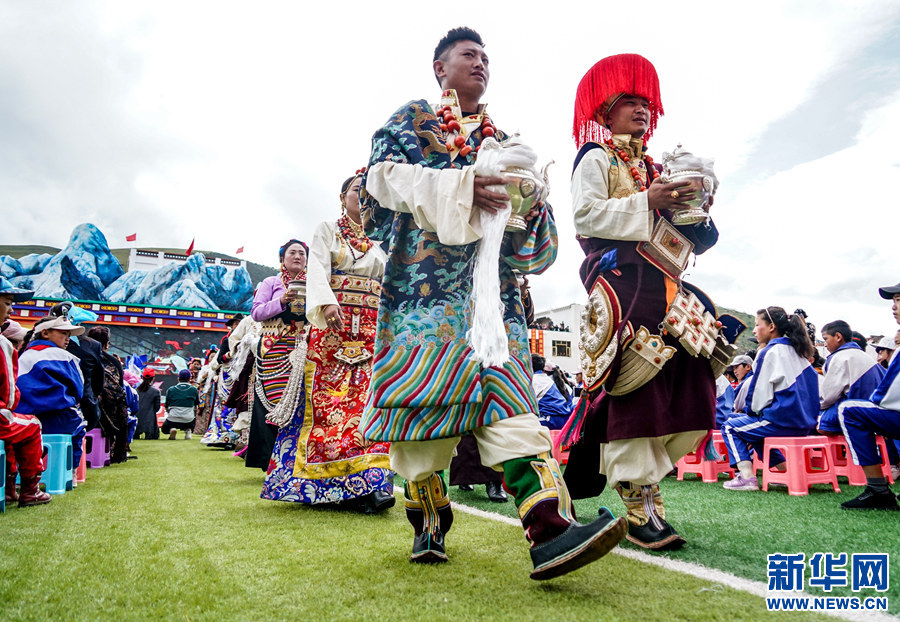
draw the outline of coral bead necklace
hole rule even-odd
[[[640,185],[640,190],[642,191],[647,189],[652,181],[658,177],[659,175],[654,166],[653,160],[649,155],[643,154],[642,159],[646,161],[648,182],[646,184],[641,177],[640,173],[636,166],[631,161],[631,159],[623,149],[613,143],[612,139],[608,138],[603,142],[609,147],[616,152],[620,159],[628,165],[631,171],[631,174],[636,183]]]
[[[446,105],[436,109],[436,115],[440,121],[439,126],[446,137],[445,144],[448,151],[452,152],[454,148],[459,149],[459,155],[464,157],[470,154],[473,149],[470,145],[466,145],[466,139],[461,133],[461,125],[459,121],[456,117],[451,106]],[[480,127],[483,138],[493,137],[496,133],[496,129],[486,113],[482,115],[481,127]],[[475,149],[477,151],[480,146]]]
[[[357,223],[344,214],[337,221],[341,236],[348,244],[352,248],[364,254],[370,249],[372,245],[370,240],[366,235],[361,225]]]

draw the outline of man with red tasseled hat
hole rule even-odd
[[[586,256],[579,273],[590,296],[581,329],[581,357],[584,391],[566,440],[574,441],[565,477],[574,498],[598,496],[608,481],[619,493],[626,507],[630,541],[650,550],[678,549],[685,541],[666,520],[658,484],[680,457],[696,449],[714,425],[716,392],[714,374],[707,353],[688,351],[673,330],[660,330],[673,302],[690,301],[702,318],[703,309],[716,313],[707,296],[680,279],[691,252],[700,254],[717,242],[718,233],[710,220],[691,225],[674,226],[671,219],[695,197],[689,181],[664,183],[645,146],[663,112],[657,75],[652,63],[637,54],[623,54],[602,59],[589,70],[578,86],[575,104],[574,135],[579,150],[571,177],[576,234]]]

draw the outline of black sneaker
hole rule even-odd
[[[659,519],[661,525],[655,526],[652,522],[639,526],[629,522],[627,540],[643,548],[656,551],[680,549],[685,543],[685,539],[665,520]]]
[[[575,570],[602,557],[615,548],[625,535],[627,530],[627,521],[623,518],[615,518],[606,508],[601,508],[599,518],[590,524],[585,525],[575,522],[563,533],[550,541],[533,546],[530,551],[534,569],[529,577],[535,580],[545,580],[554,578]]]
[[[415,536],[410,561],[416,563],[442,563],[448,561],[448,556],[445,551],[444,542],[444,535],[441,531],[437,530],[433,532],[424,532]]]
[[[863,492],[857,497],[841,504],[842,509],[850,509],[865,510],[869,509],[899,511],[900,507],[897,499],[891,491],[878,492],[867,485]]]

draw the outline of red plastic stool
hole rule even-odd
[[[764,440],[764,450],[762,490],[767,491],[770,483],[786,483],[790,495],[799,496],[807,495],[810,485],[818,483],[832,484],[834,492],[840,492],[831,456],[830,443],[827,437],[816,436],[806,437],[769,437]],[[772,449],[779,449],[785,457],[786,472],[771,471],[770,458]],[[813,460],[822,465],[822,469],[814,468]]]
[[[713,431],[712,437],[710,441],[717,452],[724,457],[719,460],[708,460],[694,452],[684,455],[676,464],[678,481],[683,481],[684,474],[694,474],[699,475],[704,483],[717,483],[719,473],[727,473],[730,477],[734,477],[734,470],[730,466],[724,440],[720,431]]]
[[[837,476],[842,476],[848,478],[848,484],[852,486],[866,486],[866,477],[862,467],[854,464],[849,453],[849,449],[845,436],[840,436],[827,436],[830,442],[831,456]],[[885,438],[876,435],[876,442],[882,461],[882,470],[889,483],[894,483],[891,471]]]
[[[551,436],[552,446],[551,455],[560,465],[564,465],[568,463],[569,450],[562,451],[558,444],[559,437],[561,433],[561,430],[548,430]]]
[[[83,439],[82,448],[82,453],[80,461],[75,473],[75,485],[82,483],[86,481],[86,473],[87,469],[86,464],[86,453],[85,449],[86,445],[86,439]]]

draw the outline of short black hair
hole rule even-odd
[[[845,343],[850,343],[852,340],[852,331],[848,323],[843,320],[835,320],[824,325],[822,329],[822,335],[841,335]]]
[[[543,371],[545,367],[546,362],[544,357],[536,353],[532,353],[532,367],[534,372]]]
[[[101,344],[101,346],[106,346],[110,339],[110,329],[106,326],[94,326],[87,331],[87,336]]]
[[[483,47],[485,45],[480,35],[473,29],[466,27],[458,27],[450,30],[438,43],[435,49],[434,54],[433,61],[437,61],[442,55],[458,41],[465,40],[472,41]]]

